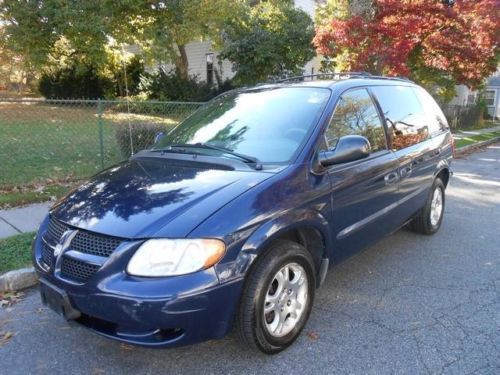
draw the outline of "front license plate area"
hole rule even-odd
[[[68,320],[77,319],[81,315],[79,311],[72,307],[68,297],[66,293],[62,290],[56,287],[45,280],[41,279],[40,282],[40,292],[42,303],[47,306],[58,314],[62,316]]]

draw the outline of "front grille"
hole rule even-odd
[[[55,244],[58,243],[64,232],[71,228],[62,223],[54,219],[50,219],[47,230],[46,234],[46,238],[51,242]]]
[[[54,264],[53,253],[53,251],[51,247],[44,242],[42,240],[42,249],[41,253],[42,257],[42,261],[44,262],[47,267],[52,268]]]
[[[76,281],[85,282],[92,276],[97,272],[100,267],[95,265],[90,264],[67,257],[63,256],[61,268],[61,272],[62,276],[76,280]]]
[[[119,244],[123,240],[116,238],[93,234],[88,232],[84,232],[80,231],[73,239],[71,243],[71,248],[80,252],[104,257],[109,257]]]
[[[119,238],[96,234],[87,231],[79,230],[71,242],[70,249],[83,253],[104,257],[109,257],[123,240]],[[93,274],[99,270],[99,266],[92,265],[84,262],[67,257],[64,257],[61,266],[61,273],[64,277],[78,281],[87,281]],[[77,229],[60,222],[52,217],[49,222],[47,230],[44,237],[47,242],[54,246],[59,243],[62,236],[67,230]],[[42,260],[48,267],[53,268],[55,261],[53,255],[53,251],[45,242],[42,246]]]

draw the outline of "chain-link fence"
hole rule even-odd
[[[170,129],[200,107],[203,103],[146,101],[138,102],[91,100],[50,100],[0,99],[0,190],[17,186],[23,186],[41,183],[45,184],[84,179],[104,168],[127,158],[132,153],[148,147],[154,142],[155,133]]]

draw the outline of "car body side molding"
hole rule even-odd
[[[418,195],[428,188],[427,186],[424,186],[410,194],[395,202],[390,205],[355,223],[345,228],[339,232],[336,238],[339,240],[351,235],[382,216],[387,214],[391,211],[414,197]]]

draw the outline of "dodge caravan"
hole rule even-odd
[[[268,353],[277,353],[291,344],[304,328],[314,303],[315,292],[322,284],[329,268],[404,225],[427,236],[439,231],[443,218],[446,187],[450,177],[453,142],[445,117],[436,102],[424,89],[405,79],[349,73],[330,76],[310,76],[228,92],[210,101],[149,148],[100,173],[56,203],[42,223],[33,245],[34,263],[39,276],[42,301],[64,317],[109,338],[147,347],[174,347],[222,337],[234,328],[247,346]]]

